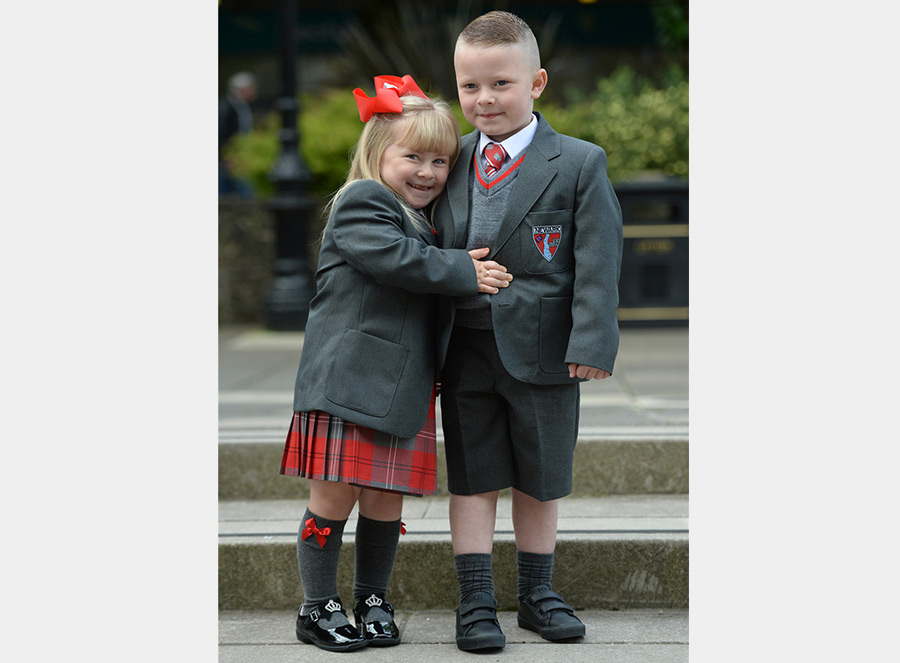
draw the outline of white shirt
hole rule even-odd
[[[511,161],[524,150],[532,141],[537,129],[537,117],[532,113],[532,118],[530,123],[516,133],[500,143]],[[487,144],[495,142],[488,138],[483,132],[480,136],[478,151],[484,165],[484,149]]]

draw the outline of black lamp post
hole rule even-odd
[[[279,156],[269,174],[276,187],[276,196],[269,201],[269,208],[275,217],[276,255],[272,285],[266,299],[265,319],[267,328],[282,331],[304,330],[307,321],[310,302],[315,292],[307,255],[306,222],[312,205],[305,193],[310,174],[300,155],[297,122],[299,107],[296,95],[296,39],[297,17],[296,0],[282,0],[281,23],[281,51],[282,95],[276,102],[276,108],[281,113],[282,127],[279,132],[281,147]]]

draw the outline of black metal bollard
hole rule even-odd
[[[276,253],[272,286],[267,296],[264,315],[266,327],[271,330],[288,331],[305,329],[309,311],[309,304],[315,292],[307,254],[306,226],[312,204],[306,194],[310,174],[299,152],[300,136],[297,127],[299,108],[296,93],[296,39],[297,19],[296,0],[282,0],[281,28],[282,32],[281,50],[282,96],[276,102],[276,107],[281,114],[282,127],[279,132],[280,154],[269,174],[276,186],[276,196],[267,204],[275,219]]]

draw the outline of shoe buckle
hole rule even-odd
[[[323,607],[331,613],[341,610],[341,605],[332,599]]]
[[[370,607],[381,606],[383,602],[378,596],[373,594],[368,598],[366,599],[365,604]]]
[[[320,615],[319,610],[317,606],[310,611],[309,615],[311,619],[315,622],[319,621]]]

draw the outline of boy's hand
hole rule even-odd
[[[573,378],[577,377],[581,379],[604,379],[609,377],[610,373],[602,369],[597,368],[585,365],[571,363],[568,364],[569,372],[569,377]]]

